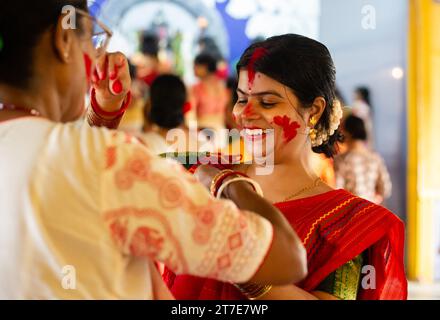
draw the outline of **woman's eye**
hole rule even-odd
[[[240,105],[244,105],[247,104],[247,100],[239,100],[236,102]]]
[[[275,103],[270,103],[262,101],[261,104],[263,107],[264,108],[269,109],[275,106],[277,104]]]

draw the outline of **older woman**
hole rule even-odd
[[[335,102],[335,69],[329,50],[322,44],[309,38],[291,34],[271,38],[253,45],[245,51],[238,64],[239,81],[237,93],[239,97],[233,112],[236,123],[243,131],[247,148],[260,159],[250,165],[238,165],[231,169],[245,174],[258,181],[263,190],[265,198],[278,207],[299,234],[306,248],[309,273],[305,281],[288,286],[257,289],[255,284],[237,285],[187,276],[175,276],[168,272],[164,274],[169,286],[178,299],[329,299],[406,299],[407,289],[403,260],[404,225],[395,215],[384,208],[357,197],[344,190],[334,190],[321,181],[316,174],[310,160],[313,152],[333,156],[340,136],[337,130],[342,114],[341,106]],[[274,163],[271,174],[258,174],[265,172],[260,166],[272,158]]]
[[[0,49],[0,246],[0,298],[101,298],[171,298],[151,262],[154,258],[177,272],[242,283],[251,279],[257,282],[283,284],[303,279],[306,271],[304,250],[297,236],[276,208],[257,195],[247,182],[237,181],[228,185],[224,194],[238,204],[240,210],[231,201],[215,200],[204,187],[177,165],[155,157],[150,151],[124,134],[72,122],[83,116],[88,79],[92,80],[91,107],[88,117],[90,123],[115,127],[129,101],[127,89],[130,85],[126,60],[121,54],[105,55],[105,49],[110,32],[87,12],[86,0],[60,0],[30,1],[0,1],[0,34],[3,45]],[[75,13],[76,26],[72,27],[72,5]],[[200,171],[200,178],[213,178]],[[289,265],[289,269],[277,270],[283,265]]]

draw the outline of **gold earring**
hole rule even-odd
[[[314,144],[314,143],[317,137],[317,129],[316,131],[315,127],[318,121],[317,120],[314,115],[310,120],[310,123],[311,127],[309,135],[313,146]]]

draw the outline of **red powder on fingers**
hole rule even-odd
[[[86,72],[87,80],[89,83],[91,81],[92,69],[92,60],[88,54],[85,53],[83,54],[84,58],[85,68]]]
[[[301,127],[299,123],[295,121],[291,123],[291,119],[287,116],[278,116],[274,117],[273,122],[277,125],[283,128],[284,138],[285,142],[288,143],[294,139],[297,135],[298,129]]]
[[[109,74],[110,81],[111,80],[116,80],[118,76],[118,68],[115,64],[114,71]]]
[[[257,48],[252,55],[248,67],[248,81],[249,89],[250,91],[252,87],[254,82],[256,73],[255,66],[256,62],[267,54],[267,50],[264,48]]]
[[[112,87],[113,91],[115,94],[119,94],[123,91],[123,87],[121,82],[120,80],[116,80],[113,85]]]

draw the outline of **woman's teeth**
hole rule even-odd
[[[245,129],[245,134],[249,136],[260,136],[266,133],[266,130],[260,129]]]

